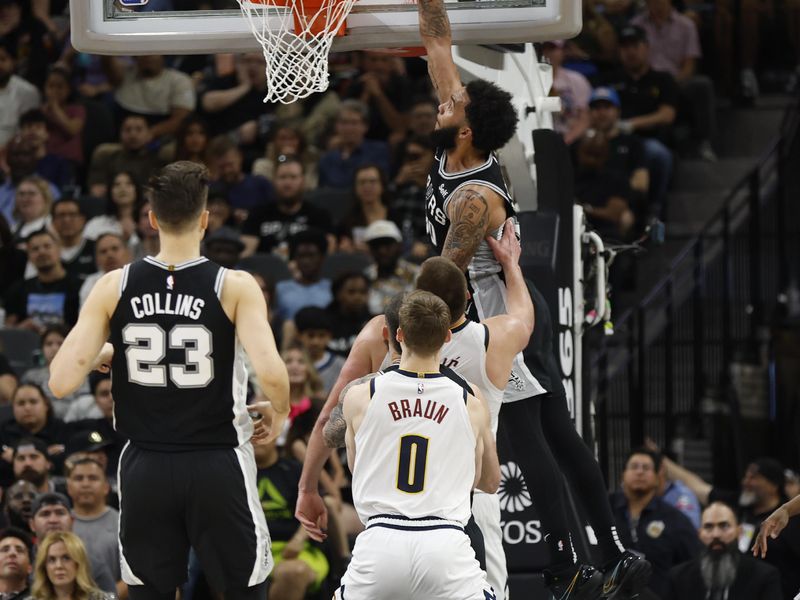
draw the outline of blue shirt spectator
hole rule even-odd
[[[680,511],[688,518],[696,529],[700,529],[701,513],[701,509],[699,501],[694,493],[690,488],[680,481],[668,481],[662,496],[662,500]]]
[[[321,276],[321,270],[327,249],[327,240],[324,233],[315,229],[308,229],[297,233],[289,239],[289,258],[295,263],[298,274],[294,279],[281,281],[276,286],[276,312],[278,317],[284,320],[293,319],[295,314],[301,309],[307,306],[326,307],[333,299],[330,280]]]
[[[213,192],[219,193],[227,197],[234,211],[234,218],[237,225],[243,223],[252,209],[263,205],[274,198],[274,189],[271,183],[266,179],[260,176],[247,174],[243,172],[243,155],[235,143],[225,136],[219,136],[212,141],[208,150],[210,167],[212,167],[218,178],[211,186]]]

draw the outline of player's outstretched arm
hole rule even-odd
[[[323,430],[323,436],[327,447],[332,449],[344,447],[345,443],[346,422],[344,418],[343,407],[345,397],[351,388],[362,383],[369,381],[378,375],[377,371],[376,373],[371,373],[347,384],[340,394],[338,403],[331,412],[330,417]]]
[[[361,331],[355,341],[348,357],[320,413],[310,436],[298,490],[295,516],[314,540],[321,541],[326,538],[327,520],[327,510],[318,490],[320,474],[330,455],[330,449],[325,444],[323,432],[339,399],[341,393],[348,383],[372,372],[373,355],[381,346],[385,351],[385,345],[382,338],[383,316],[373,318]]]
[[[468,396],[468,410],[476,437],[476,481],[474,487],[487,493],[495,493],[499,487],[501,476],[499,462],[494,435],[491,429],[490,416],[487,402],[478,388],[473,385],[472,387],[474,394]]]
[[[77,390],[91,370],[99,367],[98,359],[109,334],[109,321],[118,301],[121,270],[115,270],[103,276],[93,288],[79,315],[78,321],[70,332],[50,365],[49,387],[56,397],[61,398]]]
[[[223,306],[234,306],[233,320],[238,337],[253,366],[259,386],[269,402],[269,410],[258,405],[253,406],[268,419],[269,435],[259,442],[265,443],[274,439],[279,435],[289,411],[289,383],[287,370],[276,346],[274,336],[267,319],[267,308],[263,294],[255,280],[249,273],[231,270],[227,272],[222,295]]]
[[[421,37],[428,57],[428,70],[431,81],[440,103],[447,102],[454,95],[460,94],[463,87],[455,64],[452,57],[451,43],[452,39],[450,24],[443,0],[419,0],[418,4],[419,12],[419,25]]]
[[[793,498],[782,505],[777,509],[762,523],[753,547],[753,554],[757,557],[766,558],[767,550],[768,539],[776,539],[784,528],[788,525],[789,519],[800,513],[800,495]]]

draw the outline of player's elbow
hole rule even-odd
[[[70,393],[70,390],[61,377],[59,377],[51,368],[51,374],[48,382],[48,386],[53,395],[58,399],[61,399]]]
[[[479,490],[489,494],[494,494],[499,489],[501,477],[499,468],[495,469],[485,469],[482,475],[477,487]]]

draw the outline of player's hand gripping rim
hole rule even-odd
[[[514,220],[509,218],[504,223],[502,236],[498,239],[488,236],[486,238],[488,244],[500,264],[504,266],[518,264],[521,253],[521,246],[516,234],[516,230]]]

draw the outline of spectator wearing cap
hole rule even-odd
[[[63,484],[50,475],[54,465],[50,459],[49,449],[45,443],[36,437],[22,438],[14,448],[13,459],[13,470],[15,479],[30,482],[35,486],[37,493],[41,493],[57,491],[63,491]]]
[[[39,106],[41,101],[39,92],[35,86],[21,77],[15,74],[17,63],[17,56],[16,49],[9,39],[3,38],[0,44],[0,104],[3,108],[0,112],[0,150],[4,149],[17,130],[19,119],[24,113]]]
[[[666,144],[673,139],[673,125],[676,117],[679,91],[674,78],[668,73],[654,69],[650,66],[649,49],[646,33],[638,26],[632,25],[624,27],[619,35],[621,71],[599,75],[597,84],[614,88],[618,92],[621,103],[621,120],[618,126],[622,132],[640,134],[644,139],[644,151],[651,180],[651,201],[654,211],[660,211],[664,203],[672,171],[673,157]]]
[[[95,259],[95,242],[86,238],[83,233],[87,221],[79,201],[71,197],[64,197],[54,203],[51,211],[52,227],[58,237],[61,247],[61,259],[68,273],[74,278],[84,281],[97,270]]]
[[[253,209],[242,227],[242,240],[245,246],[244,256],[249,256],[256,252],[263,253],[277,251],[286,256],[288,239],[298,232],[313,228],[328,234],[332,231],[331,215],[326,210],[309,203],[304,199],[304,168],[302,160],[296,156],[280,155],[277,159],[273,180],[275,188],[275,200]]]
[[[31,512],[37,493],[35,486],[28,481],[20,480],[15,482],[6,490],[5,497],[5,506],[3,510],[3,515],[5,519],[5,523],[13,527],[17,527],[24,531],[28,532],[28,524],[32,513]]]
[[[342,102],[335,121],[335,131],[332,148],[322,155],[319,162],[319,186],[343,189],[351,187],[357,167],[368,163],[375,163],[387,177],[390,170],[390,158],[388,144],[384,141],[365,139],[369,124],[369,108],[363,103],[354,99],[349,99]]]
[[[675,567],[670,571],[667,597],[685,600],[783,600],[780,583],[780,575],[776,568],[739,551],[738,546],[740,527],[734,511],[729,505],[719,502],[713,502],[703,511],[699,537],[705,548],[699,557]]]
[[[365,274],[371,281],[369,291],[368,306],[371,314],[382,314],[386,306],[394,295],[413,290],[415,282],[419,272],[419,266],[412,263],[402,258],[402,235],[396,224],[387,220],[380,220],[372,223],[365,229],[365,240],[375,263],[366,268]]]
[[[697,27],[694,21],[674,9],[671,0],[647,0],[647,11],[631,19],[631,24],[641,27],[646,32],[650,49],[650,64],[653,69],[669,73],[674,77],[680,87],[681,103],[680,117],[684,114],[688,117],[692,135],[697,146],[697,151],[701,158],[712,161],[717,159],[709,141],[714,132],[716,120],[716,105],[713,81],[706,76],[697,73],[697,61],[702,55]]]
[[[588,104],[592,89],[587,79],[579,72],[563,68],[564,56],[564,40],[555,40],[542,43],[542,53],[545,59],[551,64],[553,71],[553,82],[551,94],[556,95],[561,99],[561,112],[554,114],[554,130],[561,134],[566,144],[570,145],[582,137],[589,126]]]
[[[34,534],[37,541],[43,540],[50,532],[71,532],[74,520],[71,511],[71,504],[68,498],[64,494],[56,492],[47,492],[38,495],[32,504],[31,517],[29,521],[29,528]]]
[[[121,234],[111,232],[107,232],[100,235],[94,243],[94,260],[97,270],[86,277],[79,290],[79,301],[82,307],[94,286],[101,277],[107,273],[122,267],[131,261],[131,250]]]
[[[238,263],[245,247],[237,230],[228,226],[223,226],[206,236],[203,243],[203,255],[212,261],[228,269],[234,269]]]
[[[51,182],[57,187],[62,189],[75,181],[73,166],[63,157],[48,152],[48,144],[49,134],[47,126],[47,119],[41,109],[37,108],[28,111],[20,117],[19,127],[20,135],[31,142],[35,152],[36,162],[36,173]]]
[[[745,470],[739,490],[728,490],[720,489],[706,482],[696,474],[665,458],[666,473],[670,478],[680,480],[693,490],[703,506],[718,501],[725,503],[738,509],[738,519],[741,525],[738,545],[740,552],[747,552],[752,548],[759,525],[784,502],[785,472],[779,461],[768,457],[761,457],[750,462]],[[782,588],[785,598],[793,598],[800,587],[800,547],[800,520],[791,520],[778,539],[770,541],[766,561],[774,566],[780,571]]]
[[[700,553],[701,547],[696,531],[687,517],[657,496],[659,470],[661,458],[659,454],[647,448],[637,448],[630,452],[623,472],[621,489],[611,496],[611,505],[621,543],[626,547],[642,553],[651,564],[653,569],[648,588],[658,597],[666,600],[669,569],[694,558]]]
[[[24,530],[13,527],[9,527],[0,532],[0,599],[5,600],[24,600],[29,598],[28,580],[32,570],[32,543],[30,537]]]
[[[645,207],[649,191],[650,181],[649,172],[645,163],[642,137],[632,133],[623,133],[619,127],[621,101],[616,91],[609,87],[598,87],[593,90],[589,103],[590,131],[602,133],[608,141],[609,147],[608,158],[605,165],[605,169],[628,181],[631,192],[631,207],[636,213],[640,207]]]
[[[306,306],[326,307],[333,299],[330,279],[322,277],[321,273],[322,265],[326,255],[328,243],[324,233],[314,229],[307,229],[296,234],[289,238],[289,258],[295,264],[296,274],[293,279],[278,282],[276,286],[276,308],[277,316],[284,320],[292,320],[297,311]]]
[[[73,504],[73,513],[74,519],[73,532],[84,542],[92,567],[92,575],[101,590],[109,592],[127,593],[127,586],[121,581],[120,560],[118,539],[119,515],[117,511],[107,505],[106,501],[110,488],[103,466],[93,458],[85,457],[73,462],[67,478],[67,490]]]
[[[322,382],[326,398],[334,385],[345,362],[344,358],[329,351],[328,347],[333,337],[333,328],[329,315],[324,309],[317,307],[305,307],[297,312],[293,321],[297,332],[297,338],[308,354]]]

